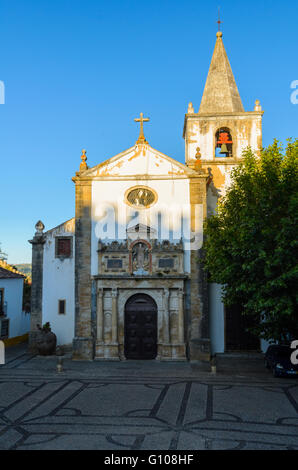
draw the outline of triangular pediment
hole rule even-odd
[[[128,234],[129,233],[133,233],[146,234],[152,231],[156,234],[156,230],[149,226],[139,223],[139,224],[128,226],[126,230]]]
[[[128,226],[126,230],[128,238],[132,240],[141,239],[145,239],[156,238],[157,234],[157,231],[153,228],[149,226],[140,223],[132,226]]]
[[[146,175],[154,177],[165,177],[169,178],[180,177],[186,177],[196,173],[196,172],[185,165],[152,148],[149,144],[136,144],[136,145],[96,166],[80,173],[80,176],[86,177],[103,178],[115,178],[136,177]]]

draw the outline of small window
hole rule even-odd
[[[56,257],[67,258],[71,257],[72,255],[72,237],[57,237],[56,240]]]
[[[1,322],[0,323],[0,338],[4,339],[8,339],[9,335],[9,318],[2,318]]]
[[[59,300],[58,303],[58,313],[61,314],[65,314],[66,312],[66,300]]]

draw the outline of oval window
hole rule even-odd
[[[151,206],[156,202],[157,198],[157,197],[156,193],[152,190],[146,187],[136,187],[132,189],[131,189],[126,192],[126,202],[130,205],[136,208],[147,208]]]

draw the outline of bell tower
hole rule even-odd
[[[248,112],[244,110],[242,102],[225,49],[222,38],[222,32],[218,31],[214,50],[204,90],[199,110],[196,114],[191,102],[185,115],[183,135],[185,142],[185,163],[192,168],[199,157],[202,167],[209,171],[214,186],[217,190],[217,196],[223,196],[230,180],[229,175],[231,170],[241,159],[243,150],[249,146],[258,153],[262,146],[262,111],[259,100],[255,101],[254,110]]]

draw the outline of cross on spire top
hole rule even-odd
[[[137,141],[137,143],[147,143],[147,142],[144,136],[143,125],[144,122],[147,122],[151,120],[149,118],[145,118],[144,119],[143,114],[141,111],[140,116],[140,118],[135,118],[134,121],[136,122],[140,122],[140,132],[139,137]]]
[[[218,7],[218,22],[217,20],[218,26],[218,30],[220,33],[220,25],[223,23],[220,19],[220,7]]]

